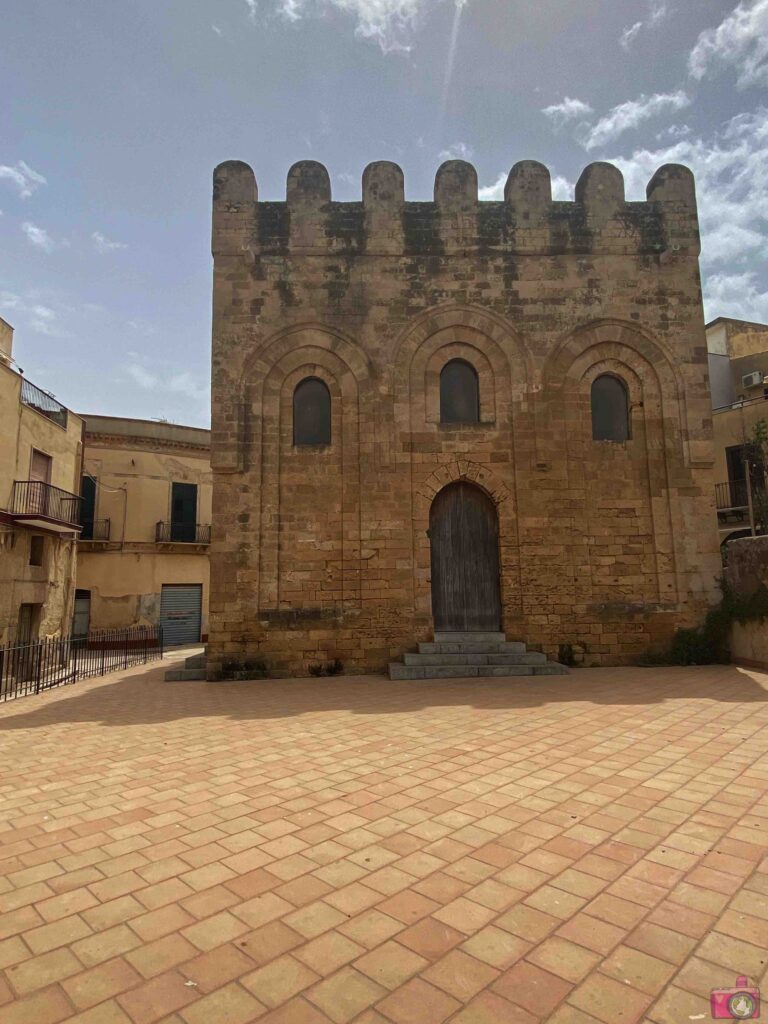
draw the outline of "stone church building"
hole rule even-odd
[[[588,664],[626,664],[667,643],[676,627],[698,624],[715,598],[719,558],[715,526],[707,355],[698,260],[700,246],[693,176],[683,166],[666,165],[651,178],[645,202],[625,202],[623,176],[611,165],[596,162],[583,171],[572,202],[553,202],[548,169],[530,160],[513,166],[502,202],[479,202],[476,171],[461,160],[445,163],[436,174],[433,202],[405,202],[402,171],[393,163],[373,163],[364,171],[361,202],[333,202],[326,167],[304,160],[288,172],[286,202],[259,201],[254,173],[244,162],[225,162],[214,171],[213,409],[212,448],[214,491],[210,610],[209,676],[215,678],[224,665],[262,658],[276,674],[306,674],[310,665],[339,658],[347,671],[379,671],[435,632],[499,632],[556,658],[563,645],[572,644]]]

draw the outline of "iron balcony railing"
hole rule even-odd
[[[746,480],[733,480],[716,484],[716,507],[719,512],[746,509],[748,505],[747,488]]]
[[[85,636],[67,636],[0,648],[0,702],[32,694],[87,678],[104,675],[110,672],[163,657],[163,639],[161,626],[95,632]]]
[[[82,531],[80,535],[80,540],[107,541],[110,539],[111,520],[107,518],[98,520],[84,520],[82,524]]]
[[[51,395],[37,387],[24,377],[22,381],[20,398],[21,402],[65,428],[67,427],[68,410]]]
[[[12,514],[41,516],[77,527],[80,523],[80,511],[81,497],[62,489],[40,481],[27,480],[14,482],[11,508],[9,510]]]
[[[177,522],[156,522],[155,539],[158,542],[210,544],[211,534],[211,525]]]

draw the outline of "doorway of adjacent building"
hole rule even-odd
[[[90,621],[91,592],[88,590],[77,589],[75,593],[74,612],[72,632],[74,637],[86,637],[89,631]]]
[[[433,501],[430,517],[431,575],[433,617],[436,631],[499,631],[501,618],[498,517],[495,505],[488,495],[478,487],[465,481],[458,481],[442,489]]]
[[[201,638],[202,584],[163,584],[161,594],[160,624],[163,631],[163,641],[165,646],[170,646],[199,643]]]

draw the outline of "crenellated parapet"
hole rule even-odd
[[[403,172],[396,164],[384,161],[370,164],[363,173],[362,202],[333,202],[329,175],[323,164],[303,160],[289,169],[285,202],[259,202],[255,176],[249,165],[235,160],[221,164],[214,170],[213,255],[234,255],[249,252],[255,255],[443,255],[499,252],[524,255],[621,254],[661,255],[668,252],[698,256],[700,245],[694,177],[687,167],[670,164],[658,169],[648,184],[646,202],[626,202],[622,172],[610,163],[596,162],[586,167],[576,185],[573,201],[553,201],[550,174],[546,167],[535,161],[520,161],[510,170],[502,201],[479,201],[476,168],[461,160],[445,162],[436,172],[433,202],[405,201]]]

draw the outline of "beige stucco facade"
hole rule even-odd
[[[72,615],[76,558],[76,538],[79,531],[78,501],[83,424],[81,419],[46,393],[30,384],[12,365],[12,328],[0,319],[0,645],[69,632]],[[25,484],[37,472],[34,485]],[[33,471],[33,451],[38,466]]]
[[[729,466],[728,452],[746,445],[751,441],[755,427],[761,420],[768,422],[768,325],[725,318],[720,318],[707,325],[707,341],[713,400],[713,434],[715,454],[714,472],[718,511],[718,522],[721,544],[745,534],[749,529],[746,488],[740,482],[746,475],[741,473],[735,480],[733,460]],[[762,382],[745,387],[745,377],[763,377]]]
[[[80,543],[77,581],[78,595],[90,595],[90,629],[101,629],[159,623],[163,586],[190,584],[202,586],[202,637],[207,635],[209,574],[208,544],[211,515],[211,488],[209,431],[162,422],[86,415],[84,475],[95,482],[94,526]],[[172,519],[171,496],[173,483],[193,485],[197,488],[196,523],[200,525],[192,540],[178,541],[169,538],[167,528]]]

